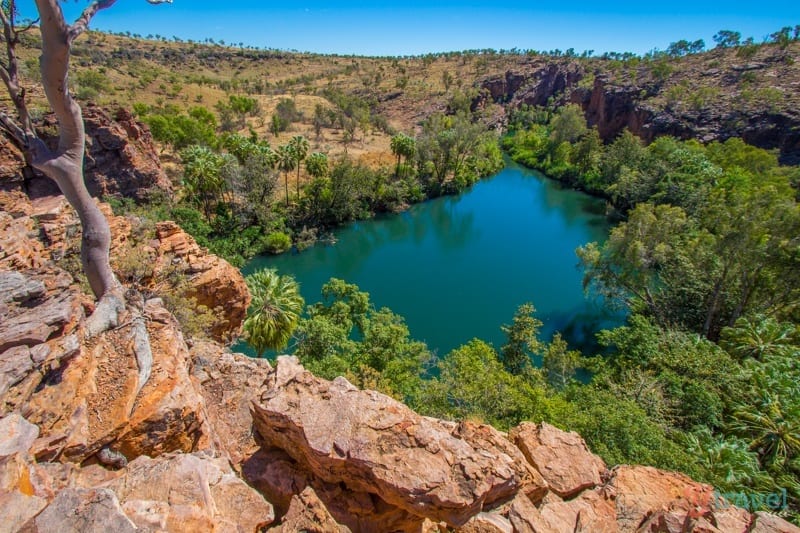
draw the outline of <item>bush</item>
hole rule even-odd
[[[274,254],[279,254],[288,250],[291,246],[291,240],[289,236],[282,232],[272,232],[266,238],[266,248],[269,253]]]

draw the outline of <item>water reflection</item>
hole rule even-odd
[[[257,258],[243,270],[247,273],[264,265],[295,276],[308,303],[320,300],[320,286],[333,276],[355,283],[370,294],[376,306],[387,306],[405,317],[413,337],[426,342],[442,355],[476,336],[499,347],[504,341],[500,326],[511,321],[517,306],[527,301],[533,302],[545,324],[544,333],[547,337],[559,329],[571,346],[591,353],[597,349],[594,333],[601,328],[615,325],[620,320],[595,300],[583,296],[582,273],[576,266],[575,248],[592,240],[603,240],[608,233],[604,202],[565,188],[537,174],[512,164],[492,179],[481,181],[461,196],[438,199],[412,207],[408,212],[353,224],[336,232],[336,245],[318,245],[300,254]]]

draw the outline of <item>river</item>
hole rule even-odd
[[[321,286],[331,277],[341,278],[367,291],[376,307],[388,307],[405,318],[413,338],[424,341],[441,356],[476,337],[500,347],[504,341],[501,325],[510,322],[518,305],[531,301],[544,325],[542,333],[546,340],[558,329],[572,346],[590,352],[594,349],[594,332],[620,323],[620,315],[610,312],[598,297],[585,296],[582,286],[582,272],[574,249],[592,240],[603,241],[611,228],[604,215],[605,202],[566,188],[539,173],[508,161],[506,168],[494,176],[481,181],[460,196],[440,198],[414,206],[406,212],[354,223],[335,232],[336,244],[318,244],[300,253],[257,257],[244,267],[243,274],[266,266],[296,277],[307,303],[319,301]]]

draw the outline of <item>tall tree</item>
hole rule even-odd
[[[300,135],[296,135],[289,141],[289,145],[292,154],[295,160],[295,164],[297,171],[297,180],[296,185],[298,198],[300,194],[300,176],[301,164],[305,159],[308,153],[309,148],[309,144],[306,138]]]
[[[295,156],[293,153],[290,145],[283,145],[278,147],[277,152],[277,163],[278,167],[284,174],[285,184],[286,206],[289,207],[288,178],[288,173],[295,169],[296,161]]]
[[[400,177],[401,169],[401,158],[405,158],[407,165],[409,160],[416,155],[416,141],[414,138],[402,133],[399,133],[391,138],[390,145],[392,152],[397,157],[395,175]]]
[[[6,47],[6,59],[0,63],[0,76],[10,96],[17,115],[16,120],[4,113],[0,113],[0,124],[24,154],[28,165],[55,181],[66,198],[78,214],[82,227],[81,250],[82,266],[98,303],[92,316],[87,323],[87,334],[91,336],[114,326],[123,307],[122,289],[109,264],[110,229],[107,221],[89,194],[84,183],[83,164],[85,145],[85,131],[81,110],[70,94],[68,79],[69,63],[72,44],[87,28],[92,18],[98,11],[111,7],[116,0],[97,0],[88,5],[73,24],[67,23],[57,0],[35,0],[40,19],[39,28],[42,41],[42,53],[40,57],[41,82],[48,102],[58,121],[59,141],[57,147],[51,149],[37,136],[26,100],[26,91],[20,84],[16,47],[23,33],[32,28],[32,24],[21,28],[16,25],[16,1],[5,0],[0,8],[0,20],[4,29],[0,40]],[[147,0],[153,5],[167,0]]]
[[[500,359],[507,371],[513,374],[521,374],[527,368],[532,366],[531,359],[532,355],[541,351],[542,345],[538,337],[542,322],[535,317],[535,307],[530,303],[526,303],[519,306],[513,318],[512,324],[501,326],[502,331],[506,334],[507,340],[506,344],[501,347]]]

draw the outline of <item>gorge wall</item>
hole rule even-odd
[[[685,71],[662,80],[655,78],[650,69],[640,68],[637,75],[627,78],[605,71],[600,67],[588,71],[585,63],[565,60],[560,62],[528,65],[506,72],[504,76],[489,77],[478,83],[482,93],[473,102],[473,108],[485,107],[489,102],[502,105],[506,111],[506,115],[494,116],[495,123],[501,123],[507,119],[507,113],[523,104],[543,106],[550,102],[557,105],[576,104],[583,109],[589,126],[595,126],[604,141],[613,140],[625,127],[648,143],[660,135],[670,135],[682,139],[694,138],[703,142],[722,141],[732,137],[740,137],[746,142],[762,148],[779,150],[782,163],[800,164],[800,109],[790,105],[779,106],[735,104],[741,97],[743,73],[757,73],[763,77],[772,76],[786,90],[795,91],[798,83],[787,80],[777,80],[783,65],[775,66],[775,61],[732,61],[724,66],[693,65]],[[702,87],[712,87],[704,101],[699,100],[702,88],[692,91],[685,79],[702,79]],[[798,69],[785,66],[793,72]]]

